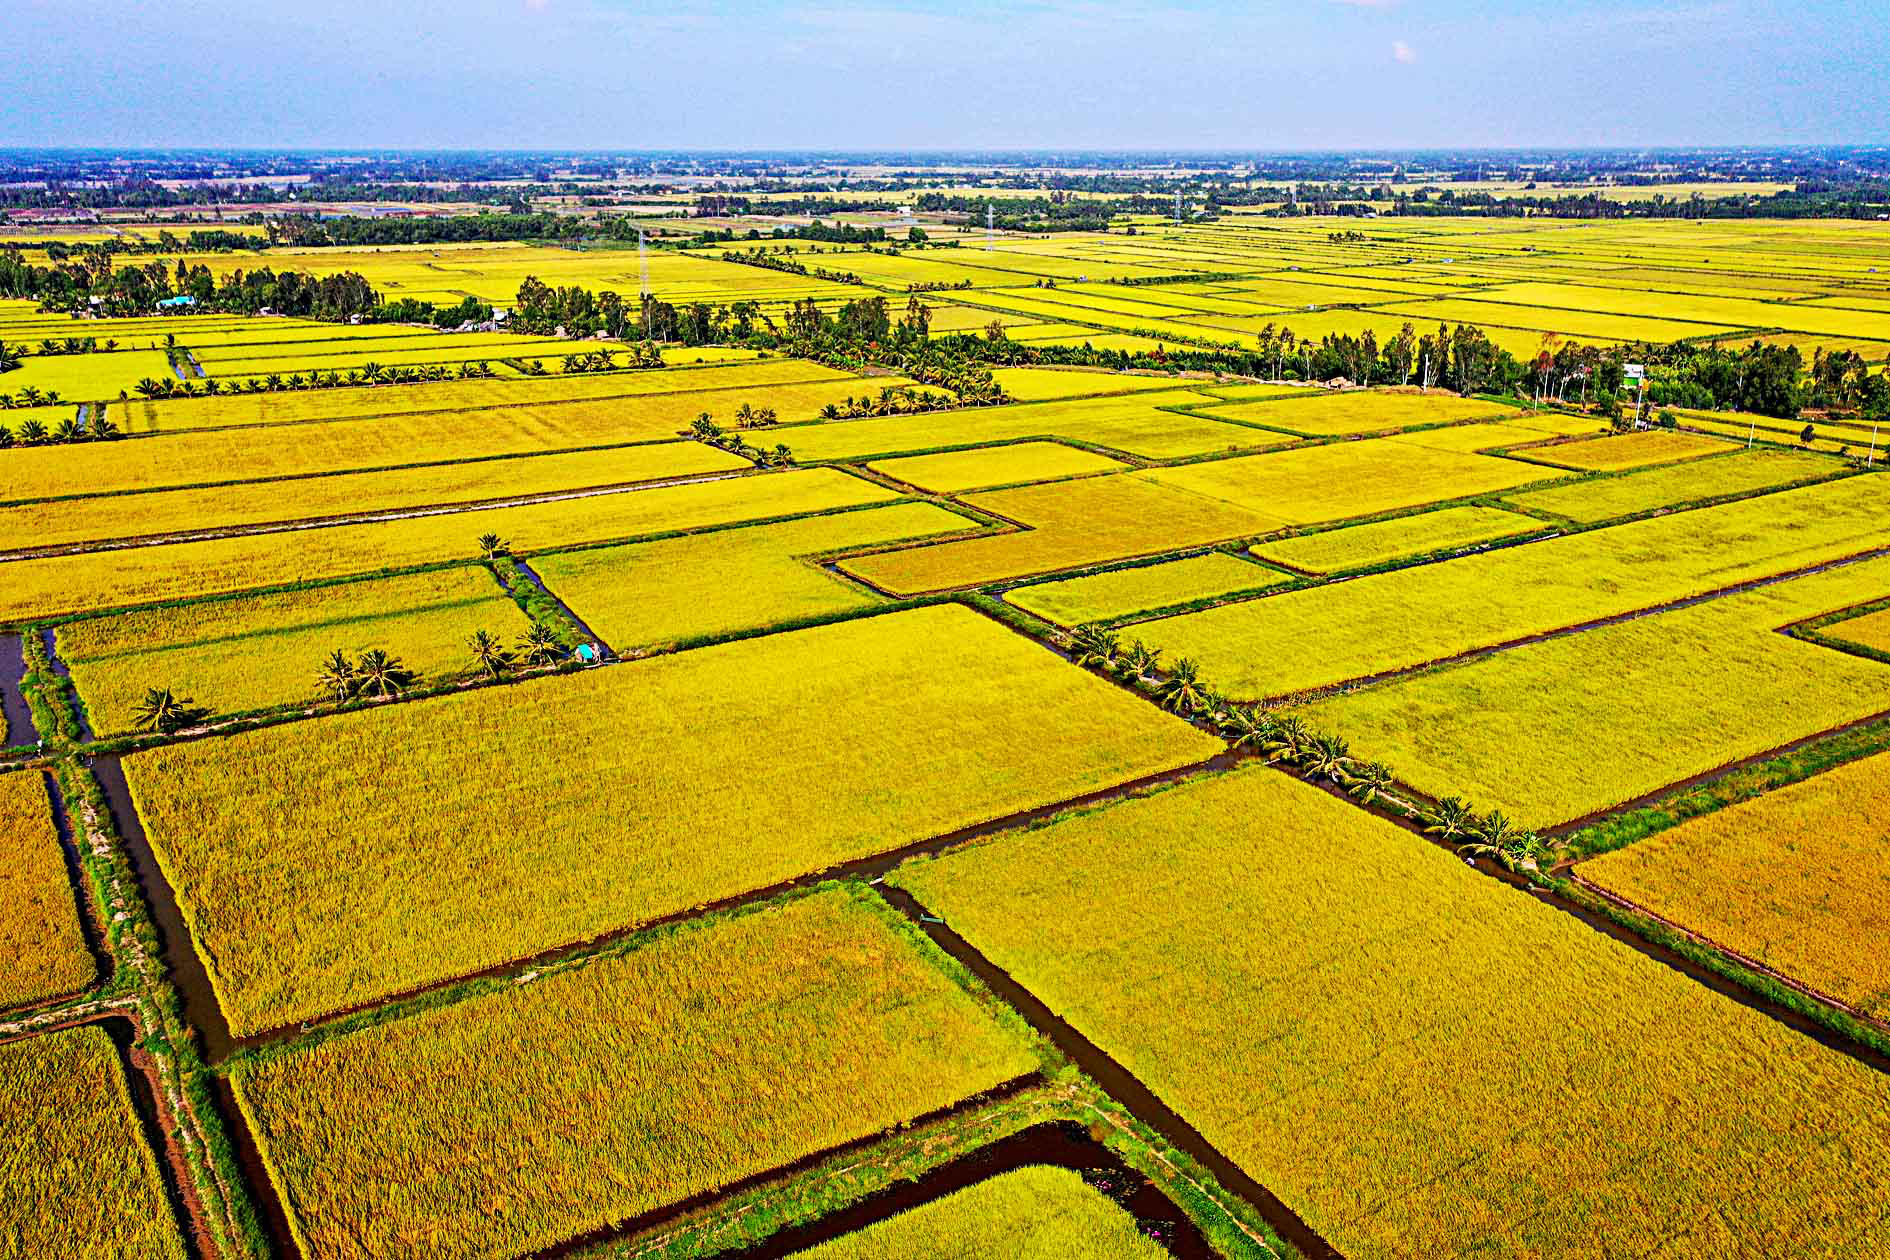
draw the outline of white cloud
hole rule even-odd
[[[1392,57],[1398,63],[1408,65],[1417,63],[1418,54],[1409,44],[1402,40],[1395,40],[1392,46]]]

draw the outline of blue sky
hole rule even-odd
[[[166,0],[10,0],[0,92],[0,145],[616,148],[1308,148],[1582,146],[1890,142],[1890,1],[1626,0],[1311,0],[1252,4],[948,3],[890,0],[868,5],[704,3],[653,6],[616,0],[247,0]]]

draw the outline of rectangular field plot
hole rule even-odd
[[[1738,449],[1726,441],[1701,435],[1653,430],[1644,430],[1555,444],[1528,452],[1528,458],[1585,471],[1613,471],[1670,463],[1716,453],[1727,453]]]
[[[1773,489],[1839,475],[1845,470],[1841,463],[1819,455],[1759,449],[1734,453],[1725,457],[1650,468],[1613,477],[1596,478],[1505,497],[1504,502],[1587,524],[1694,502]]]
[[[1608,431],[1605,422],[1550,414],[1518,414],[1515,420],[1476,423],[1405,432],[1384,439],[1390,442],[1439,451],[1473,453],[1531,446],[1563,436],[1598,436]]]
[[[1451,854],[1283,774],[1257,767],[1194,782],[903,868],[892,878],[1153,1090],[1345,1256],[1616,1255],[1660,1238],[1660,1255],[1691,1260],[1762,1254],[1779,1238],[1806,1254],[1871,1254],[1885,1239],[1882,1206],[1890,1192],[1890,1082],[1881,1074],[1465,867]],[[1248,931],[1256,907],[1268,908],[1264,937]]]
[[[1234,504],[1262,516],[1275,528],[1342,520],[1489,493],[1568,475],[1517,461],[1399,444],[1390,438],[1338,443],[1151,470],[1133,476]]]
[[[1118,373],[1082,368],[1022,368],[994,368],[992,376],[1009,396],[1025,402],[1174,389],[1180,383],[1173,377]]]
[[[94,1025],[49,1032],[0,1046],[0,1107],[8,1121],[0,1130],[0,1246],[9,1257],[83,1257],[109,1260],[185,1260],[186,1255],[153,1152],[147,1144],[131,1100],[119,1054],[106,1032]]]
[[[1408,667],[1854,555],[1884,545],[1882,522],[1890,506],[1890,486],[1868,477],[1847,479],[1441,562],[1165,619],[1141,627],[1151,645],[1200,662],[1204,676],[1232,696],[1280,696]]]
[[[904,503],[771,524],[723,530],[651,542],[540,555],[531,567],[576,615],[618,653],[657,648],[885,604],[886,599],[808,559],[827,553],[978,529],[977,522],[928,503]]]
[[[301,1253],[310,1260],[421,1254],[440,1257],[523,1255],[881,1132],[1036,1069],[1015,1017],[1000,1017],[945,975],[931,947],[887,912],[839,890],[761,911],[677,929],[626,952],[318,1044],[245,1063],[234,1074],[235,1089],[287,1202]]]
[[[1135,1218],[1073,1169],[1035,1164],[1000,1175],[845,1236],[795,1254],[793,1260],[962,1260],[973,1255],[1013,1260],[1171,1260],[1171,1252],[1142,1233]]]
[[[121,351],[50,355],[27,354],[18,369],[0,376],[0,390],[16,394],[31,386],[45,392],[56,392],[70,402],[103,400],[117,397],[121,391],[132,391],[143,378],[176,379],[165,353],[153,350]]]
[[[594,495],[521,506],[477,509],[396,520],[17,560],[0,564],[0,617],[10,620],[96,610],[294,582],[339,578],[410,565],[446,562],[477,554],[477,539],[487,531],[499,534],[521,552],[851,507],[897,497],[883,488],[833,470],[813,469]]]
[[[8,961],[0,970],[0,1010],[78,992],[97,980],[97,968],[83,935],[75,889],[71,883],[45,780],[41,772],[29,770],[0,775],[0,842],[7,859],[0,871],[0,955]]]
[[[675,441],[589,451],[276,480],[32,503],[0,508],[0,537],[24,540],[37,547],[241,526],[257,525],[473,502],[752,469],[751,462],[703,443]]]
[[[1890,655],[1890,607],[1826,627],[1823,633],[1826,637]]]
[[[318,698],[316,676],[324,660],[337,649],[353,657],[370,647],[385,650],[431,683],[474,672],[465,641],[481,628],[510,645],[528,625],[523,613],[482,565],[330,586],[153,609],[67,623],[56,630],[58,652],[70,671],[94,730],[101,734],[129,731],[147,687],[165,687],[220,716]]]
[[[1382,564],[1406,558],[1459,549],[1542,530],[1545,526],[1535,519],[1498,509],[1471,505],[1256,544],[1251,550],[1266,560],[1303,572],[1319,575]]]
[[[1285,444],[1292,439],[1261,430],[1163,410],[1213,402],[1209,396],[1185,391],[1167,393],[969,409],[933,414],[788,426],[770,432],[771,439],[787,443],[800,461],[849,460],[919,453],[947,448],[981,446],[1030,438],[1065,439],[1152,459],[1166,459],[1240,449],[1256,449]]]
[[[1397,430],[1422,425],[1518,417],[1520,413],[1508,406],[1448,395],[1367,391],[1350,391],[1319,396],[1272,399],[1219,406],[1207,410],[1204,414],[1309,436],[1339,436]]]
[[[966,504],[1027,526],[1024,530],[843,560],[839,567],[885,591],[905,595],[985,584],[1252,535],[1268,528],[1267,519],[1238,506],[1142,480],[1139,474],[1124,474],[962,496]]]
[[[1890,766],[1890,754],[1879,753],[1687,822],[1628,847],[1580,865],[1584,878],[1671,921],[1793,977],[1881,1020],[1890,1014],[1890,953],[1882,948],[1890,930]]]
[[[1218,552],[1200,556],[1116,570],[1088,576],[1015,588],[1004,595],[1005,601],[1065,627],[1120,618],[1145,611],[1189,603],[1193,601],[1262,591],[1286,583],[1288,575]]]
[[[191,428],[241,426],[466,410],[557,402],[639,397],[733,389],[755,391],[792,385],[831,384],[877,388],[884,379],[866,382],[849,374],[800,360],[785,359],[776,361],[513,380],[486,379],[157,400],[136,400],[112,405],[108,416],[127,433],[168,432]],[[783,419],[797,418],[784,410]]]
[[[966,826],[1210,757],[1221,744],[969,610],[944,605],[756,639],[665,657],[140,752],[124,761],[135,800],[234,1030],[256,1032],[602,934]],[[1043,715],[1055,713],[1059,738],[1044,738]]]
[[[869,468],[929,492],[947,494],[1017,484],[1024,484],[1081,475],[1123,470],[1128,466],[1119,461],[1054,442],[1027,442],[873,462]]]
[[[1347,737],[1359,755],[1389,763],[1405,781],[1434,796],[1457,794],[1537,828],[1566,823],[1628,802],[1690,777],[1890,709],[1890,666],[1776,633],[1781,626],[1890,592],[1890,560],[1877,559],[1672,611],[1554,638],[1319,701],[1306,711],[1315,726]],[[1637,748],[1632,758],[1617,755],[1624,738]]]

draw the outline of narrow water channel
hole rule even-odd
[[[32,746],[41,739],[21,689],[25,670],[25,656],[22,636],[18,634],[0,635],[0,747]]]
[[[134,806],[118,753],[92,757],[90,765],[107,800],[115,827],[124,845],[156,924],[163,959],[182,996],[186,1018],[202,1039],[205,1058],[213,1065],[228,1057],[235,1044],[203,962],[194,950],[177,899],[153,852]]]
[[[82,742],[89,742],[96,738],[90,725],[83,704],[76,699],[77,691],[72,684],[69,670],[58,654],[55,628],[47,627],[42,630],[42,640],[48,659],[55,674],[66,682],[68,690],[74,698],[70,701]]]

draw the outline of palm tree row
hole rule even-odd
[[[738,434],[728,432],[715,423],[710,413],[704,411],[691,424],[691,436],[695,439],[750,460],[762,467],[785,467],[794,463],[792,449],[781,443],[768,450],[751,445]]]
[[[25,386],[18,394],[0,393],[0,409],[28,408],[46,405],[57,405],[62,402],[61,394],[54,390],[42,390],[34,386]]]
[[[450,365],[442,364],[387,367],[373,362],[345,372],[337,369],[323,370],[226,380],[214,377],[198,381],[142,378],[133,389],[147,399],[295,391],[388,384],[402,384],[492,378],[498,375],[487,360]]]
[[[857,399],[849,397],[839,404],[829,403],[821,409],[820,417],[827,420],[863,418],[922,413],[956,408],[960,404],[956,399],[927,390],[914,390],[909,387],[887,387],[882,389],[878,397],[864,395]]]
[[[37,418],[23,422],[17,434],[0,424],[0,448],[37,446],[78,443],[95,440],[109,440],[121,436],[117,426],[101,414],[94,417],[86,427],[81,427],[76,417],[67,416],[50,429]]]
[[[330,699],[339,702],[361,697],[388,698],[400,695],[420,682],[420,674],[407,668],[400,660],[381,649],[368,649],[356,660],[337,649],[326,659],[316,675],[317,689]]]
[[[1261,704],[1232,702],[1202,681],[1196,662],[1183,657],[1163,672],[1160,652],[1135,639],[1124,648],[1117,636],[1094,626],[1083,626],[1069,636],[1069,650],[1075,663],[1121,679],[1152,695],[1166,710],[1213,727],[1234,749],[1254,752],[1273,764],[1295,767],[1307,778],[1332,783],[1365,805],[1380,804],[1418,822],[1427,833],[1453,845],[1466,858],[1487,857],[1512,870],[1535,870],[1550,846],[1539,834],[1522,829],[1497,810],[1481,815],[1456,797],[1447,797],[1425,810],[1393,792],[1396,776],[1386,764],[1354,758],[1345,739],[1313,730],[1298,714],[1281,714]]]

